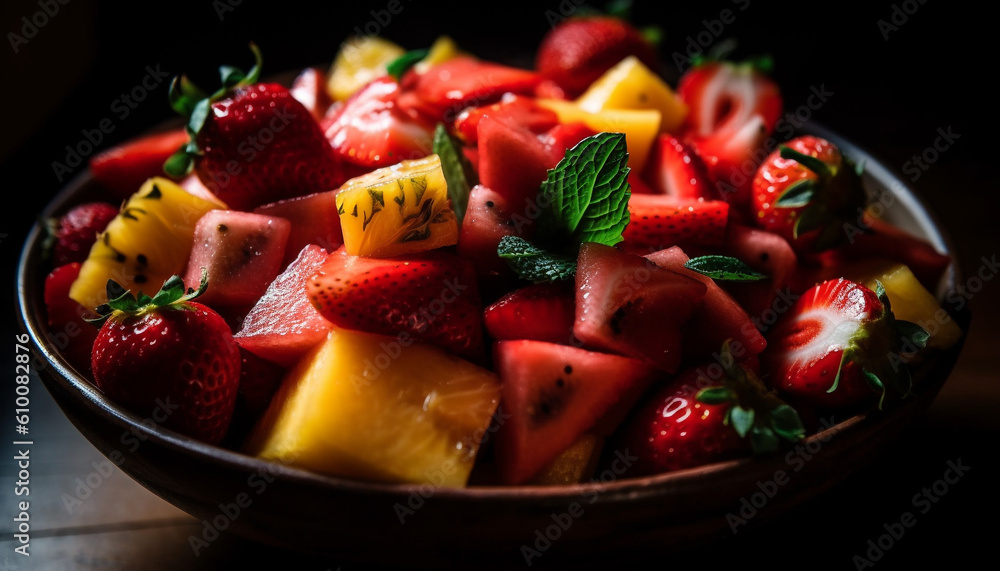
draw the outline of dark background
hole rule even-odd
[[[483,57],[531,65],[535,47],[550,26],[546,12],[560,13],[560,1],[548,0],[525,5],[491,2],[456,3],[400,0],[401,11],[382,25],[373,11],[385,10],[389,1],[320,3],[280,2],[119,3],[71,0],[14,54],[7,33],[22,33],[23,20],[41,10],[38,1],[6,0],[0,7],[0,83],[0,184],[8,204],[0,218],[0,255],[5,269],[0,291],[11,304],[3,330],[13,332],[18,321],[13,295],[13,270],[25,236],[41,209],[62,185],[53,172],[52,161],[65,162],[66,145],[75,145],[104,118],[111,118],[115,130],[99,144],[104,149],[171,118],[164,82],[122,120],[112,108],[114,100],[140,83],[148,66],[191,75],[197,82],[213,87],[218,64],[250,65],[247,42],[256,41],[264,53],[264,74],[274,74],[311,65],[329,65],[341,41],[356,28],[373,30],[407,48],[427,47],[441,32],[451,35],[460,46]],[[789,3],[780,7],[758,1],[635,4],[633,21],[657,25],[663,30],[664,75],[673,83],[678,73],[671,56],[715,23],[724,8],[734,10],[735,22],[725,25],[720,38],[738,38],[740,55],[771,54],[788,111],[806,103],[812,85],[834,94],[811,118],[866,149],[899,174],[911,157],[932,146],[940,128],[960,136],[912,185],[954,238],[962,268],[973,273],[1000,250],[996,223],[995,97],[991,88],[995,54],[992,16],[958,2]],[[962,361],[935,404],[884,459],[801,511],[708,552],[654,562],[658,565],[766,560],[778,568],[797,567],[804,557],[810,566],[852,568],[851,558],[911,506],[909,497],[942,476],[948,460],[962,459],[973,470],[878,563],[881,569],[936,561],[969,562],[976,556],[990,556],[997,515],[995,451],[999,424],[990,406],[998,404],[995,359],[998,279],[972,300],[973,325]],[[894,13],[898,30],[879,30],[879,19],[893,24]]]

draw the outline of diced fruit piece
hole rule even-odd
[[[556,112],[562,123],[582,122],[596,132],[625,132],[629,154],[629,166],[633,169],[641,172],[646,164],[651,148],[660,130],[661,118],[660,112],[652,109],[639,110],[633,109],[608,109],[593,113],[583,109],[573,102],[550,99],[538,99],[540,104]]]
[[[479,106],[496,102],[506,93],[531,95],[541,78],[535,72],[492,62],[485,61],[469,56],[458,56],[433,66],[422,73],[415,73],[403,80],[406,86],[414,92],[435,121],[452,122],[462,110],[470,106]]]
[[[605,438],[594,434],[584,434],[544,468],[527,484],[532,485],[567,485],[581,483],[589,479],[595,471],[599,461]]]
[[[483,117],[488,116],[496,117],[510,124],[524,128],[536,134],[542,133],[558,124],[558,118],[552,110],[542,107],[531,97],[506,94],[499,102],[488,105],[467,108],[459,114],[455,121],[454,129],[458,136],[466,143],[470,145],[478,145],[478,126]]]
[[[336,250],[344,242],[336,201],[337,190],[322,192],[266,204],[256,208],[255,213],[268,216],[284,218],[290,222],[290,230],[281,267],[287,267],[307,245],[316,245],[329,252]]]
[[[390,166],[404,160],[422,158],[432,150],[433,124],[420,116],[406,111],[399,105],[400,91],[398,82],[390,76],[383,76],[376,79],[363,87],[342,104],[336,112],[323,123],[324,134],[333,150],[343,163],[367,169]]]
[[[481,285],[495,284],[499,286],[507,284],[516,277],[506,262],[498,256],[498,245],[503,237],[509,235],[524,237],[530,233],[533,223],[527,216],[510,211],[506,198],[480,183],[471,189],[467,207],[463,220],[456,251],[462,258],[472,261]]]
[[[119,214],[109,223],[92,248],[70,292],[70,297],[85,307],[94,308],[107,302],[106,286],[109,279],[113,279],[123,287],[136,294],[141,290],[154,293],[166,279],[183,271],[191,251],[195,224],[209,210],[226,208],[225,204],[206,200],[190,194],[167,178],[155,177],[150,179],[123,205]]]
[[[564,344],[572,344],[575,315],[575,291],[572,281],[533,284],[517,289],[506,294],[484,310],[484,323],[489,334],[494,340],[506,340],[529,339]]]
[[[549,153],[551,165],[555,166],[565,156],[566,152],[584,139],[597,134],[595,131],[582,122],[575,122],[571,123],[560,123],[538,136]],[[631,180],[634,171],[630,171],[629,175]]]
[[[278,460],[309,470],[342,477],[372,481],[428,484],[460,488],[466,484],[480,446],[479,437],[486,431],[499,402],[500,384],[495,374],[438,349],[400,338],[336,329],[290,372],[243,448],[247,453],[269,460]]]
[[[728,203],[720,200],[682,199],[667,195],[651,194],[635,194],[630,197],[628,207],[630,217],[628,225],[623,233],[624,246],[631,251],[649,252],[676,245],[705,247],[721,245],[725,240],[730,208]]]
[[[608,70],[628,56],[635,56],[650,69],[658,69],[659,61],[655,48],[633,25],[619,18],[601,15],[565,19],[544,36],[536,55],[535,66],[542,76],[556,83],[571,96],[575,97],[596,81]]]
[[[726,282],[721,286],[733,296],[748,313],[760,329],[764,330],[775,322],[776,316],[787,310],[802,291],[792,291],[790,285],[798,263],[798,259],[794,251],[785,239],[773,233],[733,223],[728,226],[725,242],[718,252],[741,260],[754,270],[768,276],[770,279],[753,282]]]
[[[656,370],[638,359],[590,351],[570,346],[530,340],[498,341],[494,348],[494,362],[502,383],[501,412],[509,416],[496,433],[496,457],[502,480],[507,484],[522,484],[535,477],[598,422],[609,410],[625,397],[635,398],[635,386],[648,387],[658,375]]]
[[[682,331],[684,353],[686,357],[694,359],[708,358],[715,354],[726,341],[730,339],[732,351],[739,357],[760,354],[766,346],[766,341],[749,317],[745,309],[741,306],[711,278],[684,267],[689,258],[680,247],[672,247],[645,256],[661,267],[686,275],[703,283],[707,288],[704,298]]]
[[[292,96],[302,104],[318,120],[325,116],[327,110],[332,102],[326,90],[327,80],[323,71],[314,67],[309,67],[300,72],[296,77],[290,89]]]
[[[576,276],[576,317],[573,334],[587,346],[611,351],[643,359],[668,372],[676,371],[681,361],[681,328],[691,317],[708,289],[696,279],[661,268],[647,259],[596,243],[585,243],[580,248]]]
[[[90,159],[90,170],[95,180],[103,187],[109,190],[115,198],[124,200],[136,192],[149,177],[164,176],[163,166],[165,161],[180,147],[187,142],[188,136],[184,128],[176,128],[164,132],[145,135],[128,141],[104,151]]]
[[[663,134],[658,137],[654,145],[650,159],[643,174],[645,180],[659,193],[673,196],[682,199],[703,199],[720,200],[724,198],[711,181],[706,167],[700,156],[689,146],[673,135]]]
[[[687,106],[659,76],[648,68],[637,56],[630,55],[619,62],[603,74],[576,100],[576,104],[584,110],[595,113],[608,109],[655,109],[661,113],[661,130],[667,133],[678,133],[688,113]]]
[[[386,66],[405,53],[405,49],[382,37],[370,35],[349,38],[341,44],[328,73],[327,92],[334,101],[343,101],[373,80],[387,74]]]
[[[455,41],[450,37],[446,35],[442,35],[435,39],[428,51],[427,55],[414,65],[414,71],[419,74],[425,72],[435,65],[439,64],[457,57],[465,55],[459,48]]]
[[[52,259],[54,265],[59,266],[75,262],[85,261],[98,236],[117,215],[119,211],[118,207],[106,202],[87,202],[73,207],[63,215],[50,221],[48,229],[52,240]]]
[[[230,210],[213,210],[202,216],[195,226],[191,252],[184,281],[188,287],[197,288],[203,271],[207,271],[210,286],[198,300],[208,306],[242,306],[252,304],[258,300],[281,270],[281,265],[291,225],[287,220],[277,217]]]
[[[458,237],[457,218],[450,205],[447,186],[438,155],[433,154],[421,159],[405,161],[347,181],[336,194],[336,202],[346,250],[349,255],[388,257],[430,250],[456,244]]]
[[[881,282],[890,301],[892,311],[897,319],[913,322],[922,327],[929,335],[926,347],[944,350],[952,347],[961,339],[963,332],[948,312],[940,305],[938,301],[920,282],[906,265],[890,261],[879,263],[873,268],[846,277],[864,284],[870,289],[874,289],[876,280]]]
[[[234,336],[240,347],[261,357],[285,367],[292,367],[303,354],[323,340],[332,325],[314,307],[306,293],[306,283],[319,269],[327,259],[328,253],[319,246],[309,245],[302,249],[295,260],[271,282],[266,291],[244,319],[241,328]]]
[[[266,409],[276,391],[277,391],[286,372],[286,368],[258,356],[240,346],[241,370],[237,406],[242,413],[254,418]]]
[[[445,250],[388,258],[352,256],[342,247],[332,254],[306,285],[307,295],[322,316],[339,327],[388,335],[398,335],[436,345],[471,360],[482,358],[483,340],[482,313],[474,269],[471,262]]]
[[[546,180],[548,169],[555,166],[550,154],[537,136],[526,129],[492,116],[486,115],[480,121],[478,127],[478,161],[480,182],[505,198],[508,206],[516,213],[523,213],[529,202],[533,204],[537,196],[541,183]],[[510,167],[517,164],[517,168]]]
[[[71,365],[89,376],[91,371],[91,355],[93,344],[99,329],[85,319],[96,318],[96,313],[69,298],[69,290],[79,274],[81,263],[75,262],[56,267],[45,279],[43,296],[50,334],[55,345]]]

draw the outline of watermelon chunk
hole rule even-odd
[[[233,336],[240,347],[258,356],[285,367],[292,367],[302,355],[324,339],[332,326],[314,307],[306,294],[306,282],[321,267],[328,257],[327,252],[317,245],[309,245],[302,249],[297,257],[270,285],[265,293],[245,317],[241,329]]]
[[[495,444],[497,468],[504,483],[514,485],[528,482],[583,435],[601,421],[612,408],[630,408],[639,396],[660,374],[656,369],[638,359],[590,351],[575,347],[532,340],[498,341],[494,347],[494,363],[502,382],[500,411],[510,416],[497,429]]]
[[[338,190],[326,191],[279,201],[257,207],[255,213],[284,218],[292,223],[282,267],[287,267],[307,245],[315,244],[330,252],[336,250],[343,242],[343,238],[336,200]]]
[[[681,327],[691,318],[707,291],[707,286],[695,278],[662,268],[645,258],[597,243],[584,243],[580,249],[576,277],[576,316],[573,334],[587,346],[643,359],[668,372],[675,372],[681,363]]]
[[[573,337],[573,326],[575,318],[575,297],[574,284],[569,281],[561,281],[528,285],[510,292],[504,295],[484,311],[484,325],[492,338],[498,340],[531,339],[563,344],[572,344],[579,343]]]
[[[712,278],[684,267],[689,258],[680,247],[673,247],[647,255],[646,258],[663,268],[687,275],[705,284],[707,289],[704,298],[686,325],[682,329],[683,349],[684,357],[697,359],[710,357],[718,352],[728,338],[739,344],[741,356],[748,354],[759,355],[766,346],[766,340],[754,324],[745,310],[724,290]],[[738,352],[734,344],[733,351]]]
[[[457,254],[473,263],[479,283],[484,286],[484,292],[491,283],[499,288],[509,289],[517,278],[505,261],[498,256],[497,251],[500,240],[505,236],[512,235],[524,237],[529,236],[534,221],[525,216],[512,216],[506,198],[480,183],[471,189],[466,212],[463,219],[457,246]]]
[[[768,276],[771,279],[754,282],[725,282],[721,286],[734,297],[747,312],[759,329],[764,330],[775,322],[776,314],[787,310],[799,292],[792,291],[790,286],[797,270],[797,256],[787,240],[777,234],[737,224],[731,224],[727,231],[725,241],[719,253],[739,259],[755,270]]]
[[[478,125],[478,158],[480,182],[504,197],[513,213],[525,214],[529,204],[534,204],[541,184],[546,180],[548,169],[553,167],[552,155],[538,137],[528,130],[492,116],[483,116]]]

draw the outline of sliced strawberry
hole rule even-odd
[[[50,222],[49,231],[54,242],[52,247],[53,263],[57,266],[86,260],[99,233],[103,232],[108,223],[118,215],[119,208],[109,203],[103,202],[90,202],[75,206],[59,218]]]
[[[458,115],[454,127],[457,134],[463,141],[470,145],[476,145],[478,141],[478,125],[483,116],[491,116],[499,118],[509,123],[523,127],[536,134],[541,134],[559,124],[557,114],[550,109],[541,106],[531,97],[514,95],[509,93],[504,95],[499,102],[483,106],[467,108]]]
[[[317,120],[324,117],[332,102],[326,88],[327,81],[325,73],[321,68],[309,67],[300,72],[293,81],[290,91],[293,97],[302,103],[304,107],[310,111]]]
[[[449,252],[441,251],[391,258],[374,258],[350,256],[342,246],[329,257],[320,269],[306,284],[307,295],[323,317],[339,327],[387,335],[405,335],[409,339],[431,343],[471,360],[480,360],[483,355],[483,338],[482,313],[475,272],[471,262]]]
[[[904,397],[910,390],[909,370],[900,354],[917,352],[927,340],[927,332],[912,323],[895,320],[884,291],[873,291],[862,285],[842,278],[821,283],[806,291],[783,320],[768,336],[768,348],[762,356],[763,368],[773,386],[821,409],[846,409],[870,405],[879,400],[880,407],[886,396]]]
[[[701,198],[713,200],[722,199],[722,195],[712,183],[702,158],[689,146],[672,134],[661,134],[654,144],[650,159],[645,169],[643,177],[656,192],[684,199],[696,199]]]
[[[339,110],[324,122],[326,136],[337,155],[342,161],[370,170],[398,163],[403,160],[421,158],[432,152],[433,124],[425,121],[403,111],[398,104],[400,89],[398,82],[390,76],[383,76],[374,80],[351,96]]]
[[[779,87],[753,63],[738,64],[721,61],[713,61],[690,68],[682,77],[678,85],[678,94],[690,108],[685,125],[685,137],[704,160],[715,185],[727,200],[741,209],[748,207],[754,172],[766,154],[765,143],[772,133],[781,114],[783,103]]]
[[[680,199],[672,196],[655,194],[648,195],[632,194],[628,206],[630,217],[629,223],[623,234],[623,247],[631,251],[641,251],[645,253],[676,245],[685,246],[690,245],[702,247],[720,245],[724,242],[729,216],[730,205],[722,200]]]
[[[573,122],[569,123],[561,123],[553,126],[545,132],[538,136],[548,152],[553,166],[559,162],[565,155],[566,151],[588,137],[596,134],[595,131],[582,122]]]
[[[563,344],[572,344],[573,340],[572,334],[575,317],[575,289],[571,281],[561,281],[529,285],[510,292],[484,310],[484,323],[489,334],[494,340],[505,340],[528,339]]]
[[[453,122],[461,111],[470,106],[482,106],[498,101],[506,93],[532,95],[541,78],[536,72],[481,60],[470,56],[459,56],[435,65],[425,71],[404,79],[406,85],[421,101],[425,110],[430,112],[435,120]]]
[[[124,200],[137,191],[144,181],[153,176],[164,176],[163,164],[180,147],[188,141],[188,136],[184,128],[177,128],[166,131],[142,136],[106,150],[90,159],[90,167],[93,177],[99,184],[113,193],[115,197]]]

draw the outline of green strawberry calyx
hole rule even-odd
[[[209,116],[212,104],[229,96],[234,90],[255,84],[259,81],[262,64],[261,52],[255,43],[248,44],[256,61],[249,70],[245,72],[236,67],[225,65],[219,67],[221,87],[212,94],[208,94],[192,82],[184,75],[176,76],[171,83],[168,95],[171,108],[179,114],[187,119],[186,127],[190,140],[166,160],[163,166],[165,172],[172,177],[180,178],[190,173],[197,157],[201,156],[201,150],[196,141]]]
[[[733,428],[741,438],[748,438],[755,454],[769,453],[778,449],[782,440],[796,442],[805,437],[805,429],[797,411],[778,397],[774,391],[768,390],[754,372],[736,362],[730,348],[731,340],[726,340],[718,360],[723,369],[724,373],[718,384],[699,390],[695,398],[701,402],[714,405],[730,404],[724,416],[724,424]]]
[[[138,297],[112,279],[107,280],[107,294],[109,301],[95,309],[98,317],[86,320],[98,326],[113,317],[128,315],[139,315],[166,307],[182,307],[185,302],[193,300],[202,294],[208,287],[207,270],[202,268],[201,280],[198,288],[186,288],[181,276],[174,275],[165,280],[159,291],[152,297],[140,291]]]

